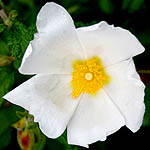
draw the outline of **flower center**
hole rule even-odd
[[[85,74],[85,79],[88,80],[92,80],[93,76],[93,74],[89,72]]]
[[[91,95],[95,95],[103,86],[109,83],[110,79],[110,78],[105,71],[101,61],[99,57],[93,57],[93,58],[85,60],[78,60],[74,61],[73,66],[74,71],[72,73],[72,77],[71,86],[73,90],[72,92],[72,96],[73,98],[77,98],[82,93],[86,93]]]

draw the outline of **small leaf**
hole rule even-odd
[[[25,110],[25,112],[20,111],[16,111],[16,114],[19,119],[21,119],[27,116],[28,114]]]
[[[18,15],[17,11],[15,10],[11,10],[9,14],[9,18],[12,19],[16,18]]]
[[[5,27],[5,25],[4,24],[0,24],[0,33],[4,31]]]
[[[114,10],[114,6],[112,2],[110,1],[112,0],[100,0],[99,2],[99,6],[103,12],[107,14],[111,14],[113,11]]]
[[[70,13],[68,14],[72,14],[78,10],[79,10],[80,7],[78,5],[74,5],[70,7],[66,10]]]

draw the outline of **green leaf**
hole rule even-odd
[[[130,5],[130,10],[129,8],[130,12],[132,12],[137,11],[141,8],[144,3],[145,0],[132,0],[132,3]]]
[[[123,0],[122,3],[122,9],[126,9],[129,5],[131,1],[132,0]]]
[[[19,2],[32,8],[34,5],[34,0],[16,0]]]
[[[8,130],[2,134],[0,138],[0,149],[2,149],[7,146],[8,146],[11,141],[11,134],[10,130]]]
[[[145,0],[123,0],[122,5],[122,9],[127,9],[128,7],[129,11],[130,12],[132,12],[130,13],[137,11],[141,8],[144,3]]]
[[[4,31],[5,27],[5,25],[4,24],[0,24],[0,33]]]
[[[74,5],[70,7],[66,10],[70,13],[68,14],[72,14],[77,11],[78,11],[80,7],[78,5]]]
[[[9,14],[9,18],[11,19],[15,19],[18,15],[18,12],[15,10],[11,10]]]
[[[6,108],[2,108],[0,111],[0,138],[1,136],[1,135],[5,133],[12,125],[12,124],[16,123],[19,119],[16,115],[16,111],[22,111],[24,110],[20,107],[13,105],[11,106]]]
[[[1,5],[3,9],[3,4],[2,0],[0,0],[0,7]]]
[[[2,97],[3,96],[8,92],[9,92],[9,91],[12,87],[14,83],[14,72],[10,72],[9,74],[8,70],[3,70],[5,69],[1,70],[0,71],[0,84],[1,82],[0,87],[0,106],[3,104],[4,100]]]
[[[147,88],[146,86],[145,93],[145,99],[146,111],[144,117],[143,126],[150,126],[150,86],[148,86]]]
[[[16,116],[20,119],[21,119],[27,116],[28,114],[25,110],[25,112],[20,111],[22,112],[19,111],[16,111]]]
[[[9,55],[8,43],[2,40],[0,40],[0,55]]]
[[[37,143],[35,143],[34,148],[34,150],[43,150],[45,146],[46,142],[46,138],[41,132],[41,141],[40,141]]]
[[[112,0],[100,0],[99,2],[99,6],[102,11],[107,14],[111,14],[113,11],[114,10],[114,6],[112,2],[110,1]]]
[[[16,21],[13,26],[12,29],[13,29],[12,42],[10,45],[10,49],[12,50],[12,54],[15,58],[16,59],[14,63],[16,65],[14,65],[17,70],[20,65],[22,60],[22,58],[27,47],[29,43],[33,38],[33,34],[37,31],[36,30],[35,26],[28,28],[23,24],[20,22]]]

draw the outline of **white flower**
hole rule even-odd
[[[113,25],[109,25],[104,21],[88,27],[83,27],[76,29],[71,17],[64,8],[54,3],[47,3],[40,11],[37,17],[37,27],[38,33],[36,33],[33,41],[31,41],[26,51],[19,71],[24,74],[38,74],[4,96],[4,98],[13,103],[21,106],[29,111],[29,113],[34,115],[35,122],[39,122],[40,128],[44,134],[51,138],[56,138],[60,136],[67,127],[67,135],[68,143],[87,147],[89,146],[87,145],[97,141],[105,141],[107,136],[115,132],[125,125],[132,131],[136,132],[141,126],[145,109],[144,101],[144,89],[145,87],[136,71],[132,57],[144,52],[144,48],[136,38],[128,31],[119,27],[114,27]]]

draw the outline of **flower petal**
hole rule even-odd
[[[19,105],[28,110],[30,114],[34,115],[35,122],[39,122],[39,125],[41,129],[44,134],[51,138],[56,138],[61,135],[64,131],[68,122],[74,111],[79,101],[80,100],[73,100],[70,85],[70,80],[71,76],[69,75],[62,75],[61,77],[57,75],[37,75],[35,76],[18,87],[4,96],[4,98],[13,103]]]
[[[72,60],[76,59],[80,59],[85,56],[84,55],[83,51],[77,36],[73,21],[71,17],[65,9],[58,5],[52,2],[50,3],[46,3],[42,8],[39,13],[37,17],[37,27],[38,33],[35,34],[34,39],[35,40],[31,41],[27,49],[23,58],[23,61],[20,68],[19,69],[20,72],[24,74],[35,74],[44,73],[57,74],[70,73],[72,69]]]
[[[67,127],[67,132],[68,142],[69,144],[78,145],[86,147],[88,147],[88,144],[90,144],[100,140],[101,141],[102,141],[106,140],[106,136],[111,134],[115,132],[121,128],[125,123],[124,119],[118,110],[106,94],[102,88],[96,96],[84,95],[83,96],[75,113],[72,118]]]
[[[99,56],[104,64],[105,67],[119,62],[123,60],[125,60],[141,53],[144,51],[144,48],[133,34],[127,30],[124,29],[119,27],[114,27],[113,25],[109,25],[105,22],[103,21],[99,23],[88,27],[82,27],[77,29],[78,36],[83,46],[87,51],[87,56],[90,58],[94,56]]]
[[[136,71],[134,63],[132,59],[130,59],[120,63],[107,68],[106,69],[107,73],[111,76],[111,82],[107,85],[104,88],[105,91],[110,97],[116,106],[124,117],[126,122],[126,126],[131,130],[134,132],[135,132],[139,129],[141,125],[143,120],[143,116],[145,111],[145,106],[143,102],[144,100],[144,91],[145,87],[143,83],[141,81],[139,76]]]

